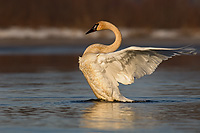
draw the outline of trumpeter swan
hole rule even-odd
[[[122,38],[121,34],[117,27],[110,23],[106,21],[100,21],[94,25],[86,34],[96,31],[103,30],[109,30],[113,31],[116,37],[114,43],[110,45],[96,44],[91,45],[86,49],[81,57],[79,57],[79,67],[82,72],[87,80],[96,97],[107,101],[133,102],[133,101],[123,96],[120,92],[118,87],[120,83],[127,85],[133,83],[135,78],[137,79],[142,77],[145,75],[149,75],[153,73],[157,67],[162,61],[172,57],[172,56],[184,54],[191,54],[195,53],[195,49],[186,47],[182,48],[165,48],[143,47],[137,47],[133,46],[114,52],[114,51],[118,49],[121,44]]]

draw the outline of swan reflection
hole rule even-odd
[[[89,128],[102,129],[123,129],[132,128],[133,126],[134,120],[136,119],[136,115],[132,108],[127,106],[123,106],[126,104],[118,103],[114,103],[100,102],[96,102],[94,105],[84,110],[83,118],[81,121],[81,127]]]

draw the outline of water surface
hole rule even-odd
[[[120,86],[122,93],[129,98],[136,100],[148,100],[147,102],[131,103],[116,103],[92,100],[89,99],[96,99],[80,71],[60,72],[27,73],[2,73],[0,79],[0,127],[1,131],[10,132],[41,132],[45,131],[52,132],[87,132],[91,131],[93,132],[106,131],[131,132],[135,131],[140,132],[146,131],[151,132],[200,132],[200,77],[198,71],[183,71],[160,69],[152,75],[144,77],[140,80],[136,80],[135,84],[127,86],[121,85]]]
[[[15,50],[13,48],[5,50],[0,49],[0,59],[1,63],[0,70],[0,132],[18,132],[20,133],[35,132],[106,132],[110,131],[117,132],[168,132],[200,132],[200,75],[199,64],[197,58],[189,57],[179,57],[160,66],[152,75],[143,77],[131,85],[125,86],[120,84],[120,89],[123,95],[129,98],[140,102],[133,103],[107,102],[97,100],[81,72],[78,69],[78,56],[81,55],[80,50],[74,50],[67,49],[72,53],[68,53],[64,50],[53,47],[47,48],[42,47],[40,48],[36,47],[32,50],[25,47],[24,50]],[[74,56],[70,54],[75,53]]]

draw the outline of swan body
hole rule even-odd
[[[89,84],[95,95],[98,99],[102,99],[108,101],[134,102],[133,101],[123,96],[120,92],[118,87],[120,83],[127,85],[133,83],[135,78],[138,79],[145,75],[149,75],[153,73],[157,67],[162,61],[172,57],[172,56],[184,54],[194,54],[196,49],[187,47],[179,48],[165,48],[143,47],[137,47],[133,46],[123,49],[119,51],[116,51],[121,44],[122,38],[121,34],[117,27],[110,23],[106,21],[100,21],[94,25],[86,34],[96,31],[103,30],[109,30],[113,31],[116,37],[114,43],[110,45],[96,44],[91,45],[86,49],[81,57],[79,57],[79,67]]]

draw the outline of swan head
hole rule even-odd
[[[110,24],[111,26],[111,23],[104,21],[100,21],[97,23],[87,32],[85,33],[87,34],[97,31],[101,30],[110,29],[108,28]]]
[[[97,31],[97,29],[99,25],[99,23],[97,23],[87,32],[85,33],[87,34]]]
[[[87,48],[83,54],[84,56],[87,53],[107,53],[112,52],[118,49],[121,43],[122,38],[121,35],[121,34],[117,27],[112,24],[112,23],[105,21],[100,21],[97,23],[87,32],[85,33],[88,34],[96,31],[103,30],[109,30],[113,31],[116,37],[114,43],[112,43],[112,44],[108,46],[101,44],[95,44],[91,45]]]

